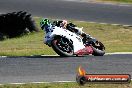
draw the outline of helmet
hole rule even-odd
[[[45,26],[50,24],[50,21],[47,19],[42,19],[40,22],[40,27],[43,29]]]
[[[68,22],[66,21],[68,20],[63,20],[61,26],[61,27],[66,28]]]

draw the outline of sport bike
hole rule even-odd
[[[91,36],[87,37],[84,38],[79,35],[77,35],[77,34],[66,29],[61,28],[56,26],[55,26],[50,29],[51,30],[46,31],[45,38],[44,40],[46,45],[48,45],[48,46],[53,48],[53,49],[58,55],[63,56],[80,56],[87,55],[102,56],[105,54],[105,48],[103,44],[99,41],[96,39],[92,37]]]

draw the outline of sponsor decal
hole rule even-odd
[[[86,83],[130,83],[131,79],[131,76],[128,74],[87,74],[85,70],[80,66],[78,70],[78,72],[76,78],[77,83],[81,84],[79,85],[84,85]]]

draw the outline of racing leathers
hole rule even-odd
[[[50,36],[51,31],[53,31],[54,25],[52,25],[51,23],[47,25],[43,28],[46,33],[46,36],[44,36],[44,42],[47,46],[48,45],[50,44],[50,40],[48,39],[50,39],[49,34]]]

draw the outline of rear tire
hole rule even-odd
[[[105,48],[103,44],[99,41],[98,40],[98,44],[99,46],[94,45],[93,47],[92,45],[93,51],[93,55],[96,56],[103,56],[105,53]]]

